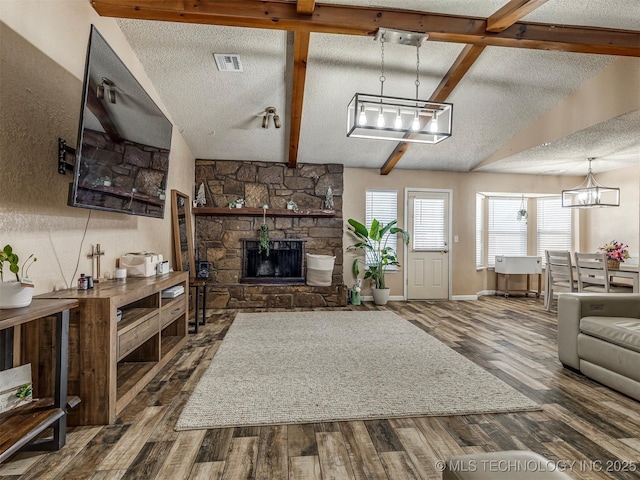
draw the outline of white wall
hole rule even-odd
[[[70,174],[63,176],[57,173],[57,140],[60,136],[70,145],[76,145],[84,67],[90,28],[93,23],[162,110],[166,110],[114,19],[98,17],[87,0],[2,0],[0,11],[0,189],[0,248],[10,243],[21,258],[25,258],[33,252],[38,259],[28,275],[36,282],[36,294],[73,285],[80,273],[92,274],[92,261],[86,257],[92,246],[99,243],[106,253],[102,260],[103,271],[115,269],[115,260],[125,253],[144,250],[155,251],[172,260],[172,242],[170,194],[166,205],[164,219],[156,219],[67,207],[68,184],[73,180]],[[175,188],[192,196],[195,164],[193,155],[174,125],[167,192]]]

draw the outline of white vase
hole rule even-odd
[[[34,289],[31,287],[23,287],[19,282],[15,281],[4,282],[0,282],[0,309],[8,309],[25,307],[31,304]]]
[[[386,305],[388,301],[390,294],[390,288],[382,288],[384,289],[376,288],[372,288],[372,293],[375,305]]]

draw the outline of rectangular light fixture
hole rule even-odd
[[[562,207],[579,208],[616,207],[620,205],[620,189],[602,185],[596,181],[592,172],[591,163],[595,158],[588,158],[589,163],[587,176],[584,182],[576,188],[562,191]]]
[[[356,93],[349,104],[347,114],[347,137],[397,141],[404,142],[435,144],[451,136],[452,132],[452,103],[431,102],[427,100],[411,99],[368,94]]]
[[[579,208],[616,207],[620,205],[620,189],[600,186],[592,186],[594,187],[579,188],[562,191],[562,207]]]

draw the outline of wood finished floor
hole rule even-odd
[[[78,427],[70,429],[66,448],[54,453],[20,453],[0,467],[0,479],[188,479],[392,479],[441,479],[436,462],[452,455],[475,452],[526,449],[567,464],[578,461],[569,472],[576,479],[618,478],[640,479],[640,403],[560,367],[556,354],[556,314],[544,311],[542,299],[485,297],[473,302],[395,302],[380,308],[368,303],[350,309],[366,310],[378,308],[394,311],[542,405],[541,411],[519,413],[413,418],[174,432],[173,427],[185,402],[214,355],[236,312],[221,310],[210,316],[210,321],[123,412],[114,425],[99,427]],[[636,462],[637,472],[624,471],[615,461]],[[610,465],[613,471],[601,471]]]

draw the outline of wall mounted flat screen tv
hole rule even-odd
[[[93,25],[89,41],[83,88],[83,95],[74,172],[74,181],[71,187],[69,202],[70,206],[87,208],[160,218],[164,216],[172,125],[132,74]]]

